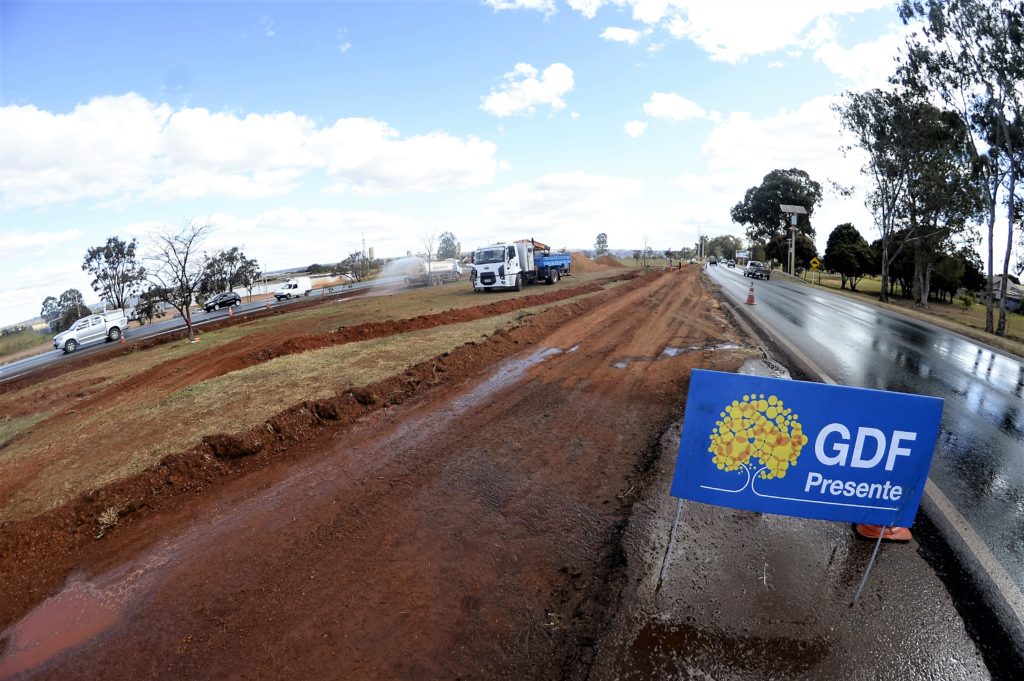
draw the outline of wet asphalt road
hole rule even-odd
[[[945,399],[941,431],[929,478],[981,539],[998,564],[987,569],[1008,577],[1012,585],[1003,585],[1004,597],[1021,602],[1024,591],[1024,363],[988,347],[929,325],[804,284],[776,277],[769,281],[755,280],[756,306],[744,305],[752,279],[743,277],[740,268],[709,267],[707,273],[731,299],[798,348],[838,384],[934,396]]]

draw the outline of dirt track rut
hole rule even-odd
[[[617,605],[625,557],[618,538],[660,434],[679,416],[691,367],[734,370],[747,354],[742,350],[714,350],[716,344],[738,342],[694,268],[660,276],[583,315],[489,372],[457,387],[369,415],[350,428],[318,443],[315,454],[238,479],[173,519],[161,519],[162,541],[109,558],[71,587],[115,621],[85,643],[55,657],[32,674],[41,678],[304,678],[308,679],[513,678],[577,678],[588,671],[595,641]]]

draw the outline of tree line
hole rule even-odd
[[[190,339],[194,338],[191,314],[192,303],[201,303],[218,293],[244,288],[250,294],[263,276],[259,263],[237,247],[208,252],[202,247],[213,229],[210,225],[190,223],[177,230],[156,235],[147,254],[143,255],[135,238],[127,241],[111,236],[103,245],[88,248],[81,268],[93,277],[91,287],[108,306],[117,309],[133,309],[134,316],[142,323],[161,317],[168,306],[177,310],[186,323]],[[69,289],[58,296],[47,296],[43,301],[40,315],[57,332],[68,329],[76,320],[91,313],[84,301],[82,293],[76,289]],[[310,274],[334,271],[346,274],[358,281],[366,278],[384,262],[370,259],[364,252],[356,251],[334,266],[314,264],[305,269]],[[460,244],[450,231],[440,234],[437,259],[458,258]]]
[[[201,303],[213,295],[238,288],[246,288],[250,293],[263,276],[259,263],[237,247],[209,252],[201,247],[213,229],[209,225],[190,223],[178,230],[156,235],[149,254],[143,255],[135,238],[127,241],[111,236],[103,245],[88,248],[81,269],[94,277],[90,285],[104,303],[115,309],[129,309],[134,298],[134,315],[143,323],[163,316],[165,307],[177,309],[186,323],[190,338],[194,338],[191,317],[191,307],[194,302]],[[76,320],[91,313],[78,289],[68,289],[58,297],[48,296],[43,300],[40,315],[56,331],[67,329]]]
[[[870,184],[866,203],[881,237],[869,245],[850,224],[840,225],[830,234],[823,264],[854,289],[860,277],[870,274],[881,277],[880,299],[885,301],[897,291],[925,307],[932,298],[952,297],[956,290],[985,291],[986,331],[1005,336],[1007,291],[1014,242],[1024,245],[1024,201],[1017,187],[1024,172],[1024,0],[901,0],[898,14],[907,25],[920,24],[924,30],[910,34],[888,88],[846,93],[835,109],[842,126],[854,140],[843,152],[857,150],[867,159],[860,170]],[[753,248],[763,247],[765,257],[785,260],[788,223],[779,205],[792,204],[806,208],[796,224],[796,263],[806,266],[814,252],[812,217],[822,198],[822,187],[799,169],[773,170],[730,211],[733,221],[745,226]],[[997,222],[1005,216],[1006,249],[997,268],[994,249]],[[979,227],[985,230],[988,256],[983,264],[974,249],[980,241]],[[1024,272],[1024,256],[1014,266],[1017,276]],[[838,194],[849,194],[849,189],[833,185]],[[998,324],[993,318],[998,299]]]

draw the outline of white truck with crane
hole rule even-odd
[[[571,256],[567,253],[551,253],[550,247],[533,239],[521,239],[511,243],[501,242],[477,249],[474,254],[471,276],[474,292],[480,292],[501,289],[510,289],[518,291],[525,285],[544,281],[548,284],[554,284],[563,276],[571,276]]]

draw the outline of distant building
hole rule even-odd
[[[1006,300],[1006,310],[1019,311],[1024,297],[1024,289],[1014,277],[1010,276],[1007,281]],[[991,289],[992,297],[995,305],[999,306],[1003,277],[1002,273],[993,277]]]

